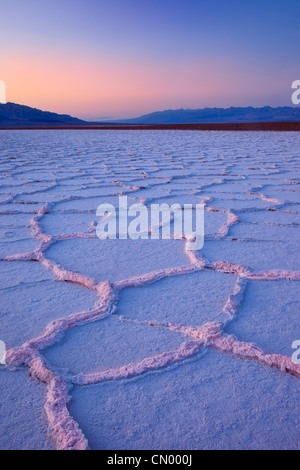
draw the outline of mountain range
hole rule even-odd
[[[5,104],[0,104],[0,127],[7,127],[30,126],[40,125],[59,124],[69,124],[84,123],[79,119],[75,118],[68,115],[62,115],[37,109],[22,105],[11,103],[9,102]]]
[[[5,104],[0,104],[0,127],[62,126],[86,126],[91,124],[114,125],[118,124],[123,125],[149,125],[190,124],[254,123],[291,122],[300,122],[300,107],[281,107],[273,108],[268,106],[259,108],[249,107],[214,108],[192,109],[184,109],[160,111],[144,115],[137,118],[114,121],[107,121],[100,123],[92,123],[67,115],[62,115],[8,102]]]
[[[214,108],[192,109],[165,110],[144,115],[135,119],[125,120],[129,124],[190,124],[213,123],[241,123],[264,122],[273,122],[300,121],[300,107],[296,108],[290,107],[279,107],[275,108],[269,107],[262,107],[258,108],[250,107],[231,107],[229,108]]]

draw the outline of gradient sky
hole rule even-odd
[[[300,77],[300,0],[36,0],[0,0],[0,79],[6,82],[7,100],[52,111],[71,114],[86,119],[96,119],[133,117],[150,112],[163,109],[242,106],[291,106],[291,83]]]

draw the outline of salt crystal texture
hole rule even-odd
[[[64,450],[107,449],[299,449],[299,389],[300,367],[292,362],[292,343],[300,338],[299,305],[299,191],[299,133],[140,131],[1,131],[1,164],[0,209],[2,218],[0,251],[1,261],[1,340],[6,344],[5,364],[0,366],[0,449],[55,448]],[[207,230],[203,249],[197,252],[188,250],[188,240],[99,240],[96,236],[96,208],[101,203],[117,204],[119,195],[126,195],[131,203],[205,204]],[[44,411],[41,404],[41,387],[45,387]],[[28,370],[30,376],[24,386],[24,369]],[[11,398],[12,376],[15,380]]]

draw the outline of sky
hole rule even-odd
[[[8,101],[56,112],[69,114],[88,120],[99,120],[135,117],[150,112],[167,109],[242,106],[291,106],[291,83],[300,77],[300,0],[52,0],[0,0],[0,79],[6,83],[6,97]]]

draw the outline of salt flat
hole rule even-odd
[[[7,345],[6,365],[0,366],[0,449],[299,449],[300,414],[299,391],[300,366],[292,362],[292,342],[300,339],[299,292],[300,132],[237,132],[149,131],[28,130],[24,131],[0,131],[0,199],[1,231],[0,250],[1,268],[0,339]],[[101,240],[96,237],[96,209],[100,203],[116,204],[120,195],[127,196],[131,204],[141,202],[145,204],[201,203],[205,205],[205,240],[203,248],[197,252],[187,251],[186,240]]]

